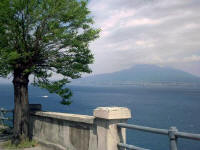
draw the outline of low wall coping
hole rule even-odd
[[[110,120],[115,119],[127,119],[131,118],[131,112],[128,108],[122,107],[99,107],[95,109],[93,115],[98,118],[106,119]]]
[[[72,114],[67,113],[51,112],[35,111],[36,112],[31,112],[31,115],[40,116],[51,118],[59,119],[64,120],[76,122],[80,122],[89,124],[93,124],[94,122],[95,117],[86,115]]]

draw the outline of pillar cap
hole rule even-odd
[[[131,118],[131,112],[128,108],[122,107],[99,107],[95,109],[93,113],[94,116],[98,118],[107,119],[111,120],[112,119],[127,119]]]

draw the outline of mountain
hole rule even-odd
[[[200,77],[195,76],[186,72],[180,70],[167,67],[162,67],[154,65],[140,64],[142,65],[136,65],[128,69],[106,74],[94,75],[87,77],[79,79],[73,81],[72,84],[124,84],[124,83],[128,84],[135,83],[168,83],[200,83]]]

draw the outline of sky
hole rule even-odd
[[[95,27],[101,29],[100,38],[90,44],[90,48],[95,58],[95,62],[91,66],[94,74],[108,73],[126,69],[138,64],[153,64],[161,66],[165,66],[175,68],[200,76],[200,12],[199,14],[200,6],[200,0],[89,0],[88,7],[90,10],[95,22]],[[7,79],[0,79],[1,83],[7,82]]]
[[[91,67],[93,71],[93,74],[98,74],[119,71],[133,66],[137,64],[153,64],[161,66],[166,66],[179,69],[200,76],[200,12],[199,14],[200,6],[200,0],[90,0],[88,6],[95,21],[95,26],[101,29],[100,38],[90,44],[90,47],[95,57],[95,62]]]

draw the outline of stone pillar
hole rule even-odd
[[[117,123],[126,123],[129,118],[131,118],[131,112],[128,108],[120,107],[99,107],[94,110],[94,113],[95,121],[97,128],[97,145],[98,149],[96,150],[119,150],[117,145],[119,142],[126,143],[126,129],[122,128],[123,129],[117,128]]]

